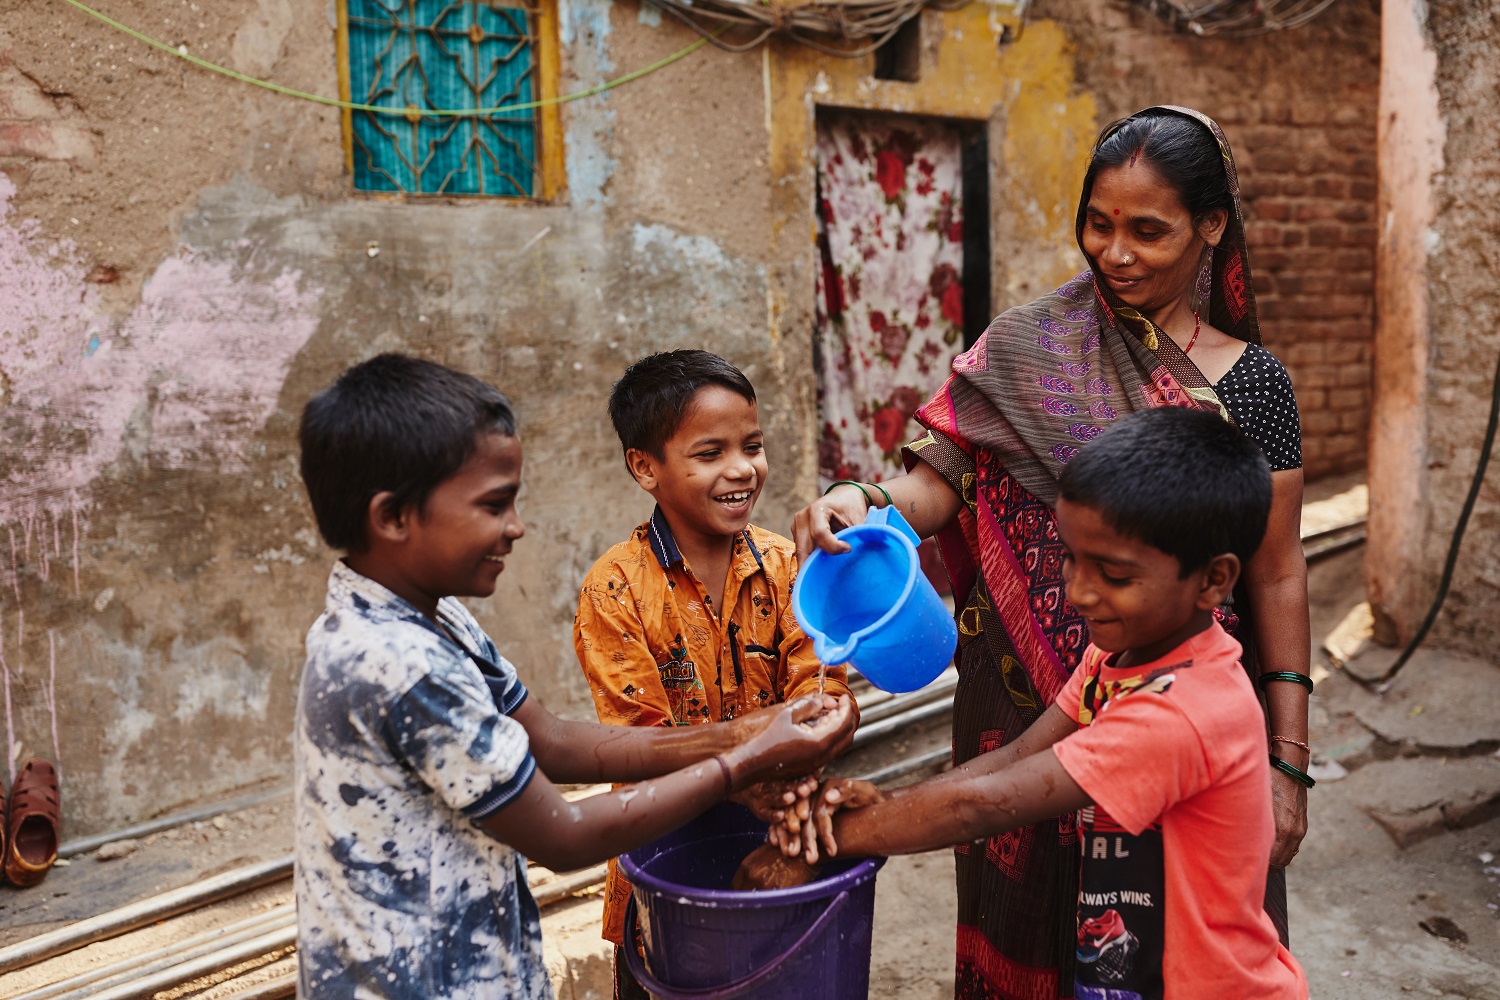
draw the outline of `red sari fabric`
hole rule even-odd
[[[943,558],[958,604],[960,682],[954,699],[954,760],[956,764],[1013,741],[1056,698],[1088,645],[1086,625],[1066,598],[1054,511],[1057,477],[1079,448],[1124,413],[1161,405],[1197,406],[1227,414],[1202,374],[1168,337],[1094,278],[1091,267],[1048,295],[998,316],[978,343],[954,361],[949,380],[915,415],[929,432],[907,446],[907,467],[920,460],[934,467],[965,501],[958,517],[938,535]],[[1077,834],[1070,817],[956,848],[959,909],[956,997],[1046,1000],[1072,996],[1077,880]],[[1215,327],[1248,342],[1259,343],[1237,180],[1229,147],[1214,122],[1189,109],[1165,108],[1203,124],[1219,143],[1235,208],[1219,247],[1204,254],[1193,303]],[[1076,223],[1080,244],[1090,190],[1083,190]]]

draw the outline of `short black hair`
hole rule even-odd
[[[1153,107],[1105,126],[1095,143],[1085,177],[1080,212],[1081,227],[1095,179],[1103,170],[1124,165],[1137,155],[1150,164],[1175,192],[1195,223],[1201,222],[1212,210],[1223,209],[1234,219],[1234,203],[1228,184],[1228,173],[1218,140],[1204,123],[1180,113]]]
[[[706,386],[718,385],[737,393],[753,404],[756,400],[755,390],[749,380],[740,370],[718,355],[703,350],[683,349],[649,355],[632,364],[612,387],[609,402],[610,417],[624,451],[635,449],[662,459],[665,444],[677,431],[698,391]]]
[[[420,513],[434,488],[461,468],[474,452],[481,434],[516,435],[516,421],[510,401],[496,388],[472,376],[432,362],[388,352],[347,369],[334,383],[310,399],[304,408],[299,429],[301,473],[321,535],[331,547],[357,554],[367,548],[366,517],[370,499],[389,490],[398,509],[414,505]]]
[[[1239,429],[1211,410],[1162,406],[1121,418],[1085,447],[1066,466],[1058,484],[1060,498],[1098,511],[1113,529],[1177,558],[1182,576],[1205,567],[1217,554],[1232,553],[1246,564],[1264,538],[1271,506],[1272,488],[1270,467],[1260,448]]]

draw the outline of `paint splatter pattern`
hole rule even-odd
[[[528,695],[513,669],[464,607],[448,597],[437,610],[448,636],[396,595],[338,562],[330,575],[326,608],[309,632],[296,729],[296,888],[301,996],[464,1000],[502,996],[551,998],[552,991],[543,961],[539,912],[527,885],[524,858],[474,823],[517,798],[536,771],[525,730],[511,716]]]

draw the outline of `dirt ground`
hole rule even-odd
[[[1383,695],[1369,692],[1317,650],[1311,724],[1320,782],[1310,795],[1310,832],[1289,874],[1293,946],[1318,1000],[1377,1000],[1411,996],[1500,1000],[1500,734],[1500,666],[1439,654],[1418,655]],[[237,813],[144,838],[128,856],[102,861],[97,853],[78,856],[33,890],[0,889],[0,947],[148,895],[290,852],[290,800],[283,797]],[[954,910],[951,854],[943,851],[888,861],[878,878],[870,996],[890,1000],[934,1000],[951,996]],[[213,909],[187,915],[0,977],[0,995],[9,997],[118,957],[289,903],[290,884],[282,881]],[[544,944],[559,1000],[609,997],[609,952],[597,935],[603,904],[595,886],[543,911]],[[1316,562],[1310,571],[1314,641],[1358,625],[1364,588],[1360,547]],[[837,770],[855,775],[948,742],[947,721],[937,719],[842,760]],[[1320,484],[1309,499],[1333,499],[1308,511],[1329,525],[1359,512],[1364,500],[1353,479]],[[285,956],[262,962],[252,979],[273,979],[292,965]],[[1354,659],[1351,672],[1379,670],[1379,651]],[[191,995],[215,999],[230,992],[224,987]]]

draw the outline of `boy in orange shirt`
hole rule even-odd
[[[648,356],[631,365],[612,389],[608,407],[631,475],[658,503],[650,519],[597,560],[582,584],[574,630],[575,646],[602,722],[632,726],[686,726],[723,721],[819,690],[819,662],[791,611],[791,590],[796,571],[795,546],[787,539],[748,523],[767,477],[767,462],[754,389],[744,374],[719,356],[700,350],[680,350]],[[603,936],[616,944],[616,996],[645,996],[619,957],[629,885],[612,860],[606,892]],[[764,818],[782,805],[778,788],[739,798]],[[849,693],[843,667],[828,669],[822,688],[834,697]]]
[[[1256,445],[1218,415],[1199,410],[1160,407],[1121,420],[1081,451],[1060,477],[1057,516],[1069,600],[1089,622],[1091,647],[1055,702],[1018,740],[932,779],[885,794],[864,782],[828,782],[817,797],[811,823],[799,824],[793,810],[772,837],[805,859],[789,864],[768,845],[746,862],[736,883],[786,885],[810,878],[819,840],[829,855],[901,854],[998,837],[1017,827],[1080,810],[1082,858],[1074,994],[1079,1000],[1184,1000],[1191,998],[1306,1000],[1308,984],[1262,907],[1274,831],[1263,715],[1239,658],[1241,649],[1214,618],[1264,534],[1271,501],[1270,469]]]

